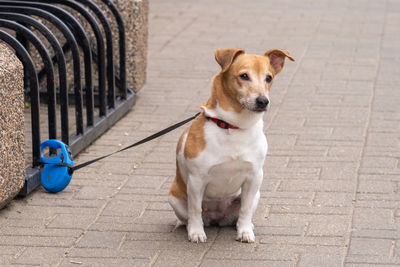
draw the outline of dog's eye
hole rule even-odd
[[[271,75],[267,75],[266,78],[266,82],[269,83],[272,81],[272,76]]]
[[[247,73],[242,73],[244,74],[240,74],[240,78],[243,80],[244,80],[248,81],[249,79],[249,77]]]

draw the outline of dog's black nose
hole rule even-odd
[[[257,97],[256,100],[256,105],[257,109],[259,109],[264,110],[267,106],[269,104],[269,100],[265,97]]]

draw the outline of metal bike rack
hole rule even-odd
[[[89,0],[0,0],[0,39],[14,49],[17,56],[24,66],[24,93],[30,99],[32,128],[32,165],[26,169],[26,184],[19,194],[25,196],[40,184],[40,104],[47,104],[48,120],[48,133],[50,140],[59,138],[69,146],[73,156],[90,144],[130,110],[136,101],[136,96],[133,90],[128,88],[126,84],[125,32],[122,18],[114,3],[109,0],[101,0],[113,15],[118,27],[118,49],[113,50],[113,33],[109,22],[99,6]],[[75,107],[76,131],[69,133],[69,126],[68,108],[72,103]],[[36,69],[31,51],[37,51],[43,64],[43,69]],[[61,129],[61,136],[57,137],[57,105],[60,105]],[[67,73],[66,56],[70,51],[73,69],[72,73]],[[73,14],[79,14],[87,23],[90,27],[86,30]],[[50,45],[52,51],[49,51],[37,35],[38,32]],[[94,65],[97,70],[97,84],[93,85]],[[56,29],[62,34],[63,38],[58,38],[50,28]],[[119,63],[115,64],[114,54],[117,50],[119,54]],[[73,82],[68,84],[68,75],[73,75]],[[86,109],[86,123],[84,123],[84,105]],[[42,84],[46,84],[45,91],[40,90]],[[94,36],[94,42],[89,37],[91,32]],[[95,115],[95,107],[98,107],[99,114]],[[54,77],[56,68],[58,73],[58,78]],[[73,88],[73,92],[68,90],[68,85]],[[119,74],[115,75],[117,67]]]

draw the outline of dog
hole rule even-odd
[[[176,151],[176,176],[170,188],[168,200],[179,220],[186,224],[189,242],[206,242],[207,238],[203,226],[213,225],[226,226],[236,224],[237,233],[236,240],[250,243],[255,242],[252,219],[260,197],[260,188],[263,178],[263,167],[268,147],[266,137],[263,131],[263,116],[269,104],[269,93],[274,77],[282,70],[286,57],[294,61],[287,50],[274,49],[267,52],[262,56],[245,53],[244,49],[216,49],[215,58],[222,70],[212,79],[211,97],[201,107],[201,113],[184,132],[179,139]]]

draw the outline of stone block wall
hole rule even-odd
[[[24,104],[23,81],[23,67],[21,63],[10,48],[3,43],[0,43],[0,208],[4,207],[7,203],[15,197],[23,186],[25,179],[24,150]]]
[[[126,45],[127,87],[132,88],[137,92],[142,88],[146,80],[147,55],[148,37],[148,14],[149,4],[148,0],[113,0],[120,12],[124,21],[126,40]],[[105,7],[101,0],[94,0],[98,5],[102,7],[102,10],[107,10],[106,14],[107,18],[114,18],[107,7]],[[118,32],[115,21],[112,20],[111,26],[114,33]],[[118,47],[117,43],[119,39],[113,38],[114,43],[113,44],[114,48]],[[115,49],[116,56],[118,59],[117,49]]]

